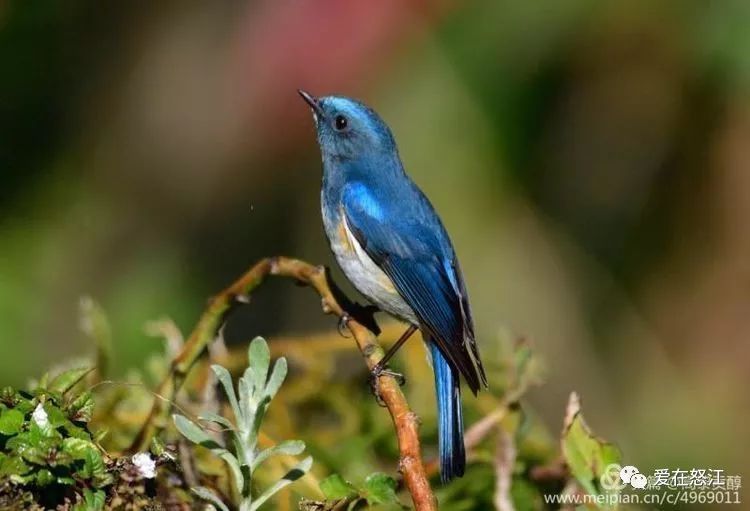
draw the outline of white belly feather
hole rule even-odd
[[[373,261],[361,246],[350,230],[344,217],[341,226],[337,229],[329,230],[328,234],[332,249],[336,258],[344,273],[358,291],[371,301],[380,309],[400,319],[413,324],[419,324],[416,316],[411,308],[397,292],[391,280]]]

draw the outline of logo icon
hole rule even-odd
[[[646,488],[648,482],[648,478],[643,474],[637,473],[633,474],[630,480],[631,487],[638,489],[642,489]]]
[[[600,477],[600,487],[606,490],[613,490],[617,491],[621,490],[627,486],[627,483],[622,480],[621,473],[622,467],[618,464],[614,463],[608,465]]]
[[[629,465],[621,468],[619,475],[620,479],[626,484],[630,484],[632,476],[639,473],[639,470],[633,466]]]
[[[622,467],[618,464],[614,463],[608,465],[600,477],[600,485],[602,489],[609,490],[620,491],[629,485],[633,488],[638,489],[642,489],[646,488],[648,482],[648,478],[638,470],[635,466],[629,465]]]

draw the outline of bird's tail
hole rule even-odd
[[[442,482],[446,483],[454,478],[463,476],[465,467],[465,454],[463,434],[463,422],[461,402],[460,387],[457,371],[452,368],[434,341],[430,341],[429,344],[435,378],[435,383],[437,399],[439,446],[440,470]]]

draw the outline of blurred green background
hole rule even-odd
[[[3,384],[20,385],[56,362],[92,351],[77,323],[80,296],[91,295],[103,304],[113,324],[117,375],[140,365],[163,345],[143,332],[146,321],[167,315],[188,332],[209,297],[263,255],[284,254],[333,265],[319,218],[320,162],[309,112],[294,91],[353,95],[372,105],[391,124],[408,171],[431,198],[452,235],[468,282],[483,356],[491,367],[499,353],[498,338],[527,336],[546,365],[546,384],[532,392],[531,401],[545,424],[558,432],[569,391],[580,392],[588,420],[597,432],[622,446],[627,462],[646,468],[719,468],[741,474],[750,443],[750,159],[750,2],[545,0],[416,1],[130,2],[0,1],[0,372]],[[226,335],[230,343],[332,330],[332,319],[321,315],[317,298],[284,282],[273,282],[231,318]],[[423,416],[434,414],[430,398],[415,406]]]

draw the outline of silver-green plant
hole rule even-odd
[[[283,382],[287,373],[286,359],[282,357],[276,361],[269,376],[270,352],[264,339],[258,337],[249,346],[249,365],[238,383],[238,399],[229,373],[223,366],[213,365],[212,370],[223,387],[234,413],[236,424],[222,416],[211,413],[202,414],[198,419],[215,424],[226,430],[230,439],[230,448],[225,447],[211,435],[209,429],[198,424],[179,414],[173,416],[174,423],[180,433],[189,440],[208,449],[227,463],[230,468],[240,501],[234,504],[242,511],[255,511],[273,495],[308,472],[312,464],[312,457],[306,457],[279,480],[257,496],[253,496],[251,491],[253,474],[260,464],[274,455],[299,455],[305,450],[305,444],[298,440],[285,441],[263,450],[258,450],[258,434],[267,408]],[[192,490],[200,497],[210,502],[222,511],[228,511],[226,504],[211,490],[205,487],[197,487]]]

